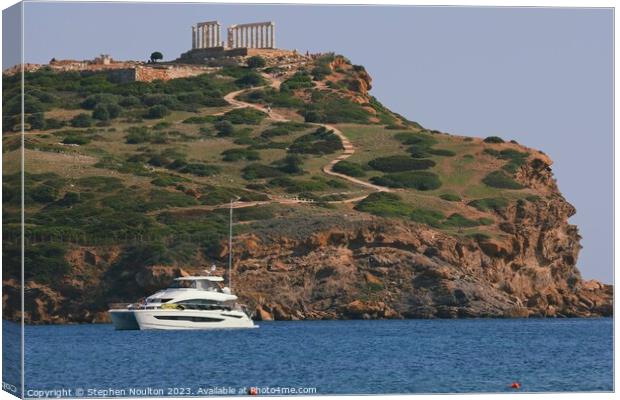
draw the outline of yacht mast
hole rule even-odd
[[[233,224],[232,226],[233,218],[233,201],[231,198],[230,202],[229,223],[229,254],[228,267],[229,271],[228,278],[228,285],[230,290],[232,291],[232,230]]]

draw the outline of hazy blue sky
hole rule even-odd
[[[190,27],[194,22],[218,19],[224,28],[229,24],[269,20],[275,21],[277,47],[313,52],[332,51],[346,55],[355,63],[364,65],[373,77],[373,94],[388,107],[427,127],[453,133],[476,136],[498,135],[544,151],[555,161],[553,168],[563,195],[578,209],[571,221],[579,226],[583,248],[578,264],[584,277],[611,282],[613,274],[613,87],[613,15],[611,9],[583,9],[337,6],[166,4],[26,3],[25,58],[27,62],[47,63],[52,57],[86,59],[106,52],[118,59],[146,59],[153,50],[162,51],[166,59],[173,59],[191,47]],[[4,56],[4,67],[17,63],[18,59]]]

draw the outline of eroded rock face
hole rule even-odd
[[[296,241],[290,237],[280,242],[277,236],[266,237],[258,244],[256,235],[251,236],[251,247],[241,238],[233,252],[245,255],[237,264],[237,289],[243,300],[256,309],[263,319],[366,318],[415,318],[579,316],[611,315],[612,287],[595,281],[583,282],[575,266],[579,247],[577,230],[565,222],[572,209],[559,198],[517,208],[507,209],[505,217],[515,228],[515,234],[500,240],[457,239],[420,225],[375,219],[363,222],[345,231],[340,227],[318,232],[304,240]],[[269,268],[275,264],[290,266],[287,270]]]

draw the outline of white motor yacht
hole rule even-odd
[[[244,307],[236,302],[237,297],[231,293],[232,261],[232,220],[233,204],[231,200],[230,209],[228,271],[229,287],[222,287],[223,278],[218,276],[189,276],[176,278],[173,285],[148,297],[141,303],[108,310],[116,330],[182,329],[252,328],[256,327]],[[216,270],[214,265],[212,271]]]
[[[231,293],[229,288],[221,286],[222,277],[214,276],[188,276],[176,278],[172,286],[146,298],[143,303],[130,305],[125,308],[109,310],[116,330],[179,329],[247,328],[256,327],[243,306],[236,303],[237,297]]]

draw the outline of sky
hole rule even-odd
[[[612,9],[364,6],[253,5],[109,3],[25,3],[25,62],[46,63],[52,58],[89,59],[106,52],[117,59],[146,60],[152,51],[161,51],[166,59],[174,59],[191,47],[191,25],[199,21],[218,20],[222,25],[222,38],[226,26],[236,23],[275,21],[277,47],[312,52],[333,51],[347,56],[353,63],[364,65],[373,78],[372,94],[391,109],[429,128],[456,134],[482,137],[497,135],[543,151],[554,160],[553,170],[563,195],[578,211],[570,221],[579,227],[583,247],[577,264],[583,277],[611,283],[613,279],[613,15]],[[19,55],[4,51],[3,68],[19,63]],[[4,32],[10,31],[11,20],[5,16]]]

